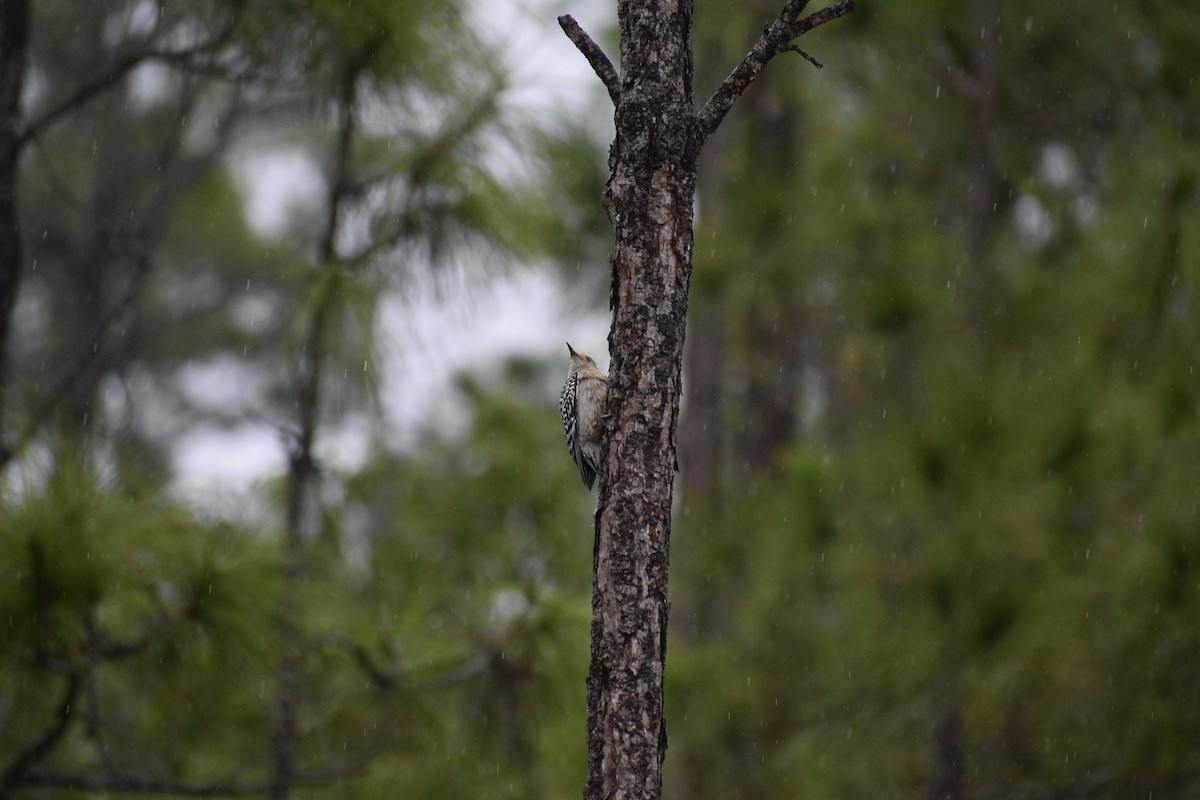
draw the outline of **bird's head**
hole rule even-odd
[[[583,353],[575,351],[571,345],[567,342],[567,346],[571,360],[571,371],[574,372],[584,369],[589,366],[593,369],[598,369],[595,360]]]

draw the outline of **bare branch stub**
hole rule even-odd
[[[586,59],[605,86],[614,105],[618,103],[620,95],[620,82],[618,74],[611,61],[599,46],[579,25],[571,15],[563,15],[556,18],[564,32]]]
[[[789,44],[796,38],[810,30],[847,14],[854,8],[854,0],[842,0],[802,19],[800,15],[809,0],[789,0],[777,18],[770,23],[741,62],[722,83],[696,115],[697,134],[701,142],[717,128],[736,100],[753,81],[771,59],[783,52],[792,51],[797,52],[818,67],[823,66],[802,50]]]

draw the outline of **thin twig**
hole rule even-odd
[[[396,664],[380,664],[361,643],[343,635],[332,635],[319,640],[317,644],[345,649],[368,678],[374,688],[382,694],[389,694],[400,688],[406,691],[418,693],[436,692],[452,688],[476,677],[486,671],[490,662],[491,651],[484,650],[467,657],[458,665],[442,674],[420,679],[408,675]]]
[[[769,24],[748,53],[703,106],[697,116],[697,132],[701,142],[717,128],[736,100],[747,88],[771,59],[783,52],[794,50],[819,67],[820,63],[803,51],[790,45],[791,41],[810,30],[847,14],[854,8],[854,0],[843,0],[802,19],[799,16],[809,0],[789,0],[776,20]]]
[[[789,52],[795,52],[819,69],[823,69],[824,65],[814,57],[803,49],[796,45],[791,45],[785,49]]]
[[[620,94],[620,82],[618,74],[611,61],[596,43],[579,25],[571,15],[563,15],[558,17],[558,21],[564,32],[584,56],[605,86],[614,105],[619,102]]]

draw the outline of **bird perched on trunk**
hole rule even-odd
[[[603,455],[604,420],[607,395],[607,376],[599,370],[594,360],[585,354],[576,352],[568,342],[567,346],[571,360],[568,375],[560,396],[560,410],[568,449],[572,458],[578,466],[583,482],[588,489],[592,489]]]

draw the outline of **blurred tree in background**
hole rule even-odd
[[[289,797],[297,788],[343,785],[392,797],[399,786],[431,796],[487,795],[538,796],[582,776],[583,752],[556,746],[576,718],[560,682],[582,669],[583,641],[571,650],[586,581],[560,585],[571,551],[587,555],[587,541],[565,535],[587,522],[577,498],[562,492],[571,464],[547,457],[561,436],[530,413],[546,381],[540,367],[528,364],[488,383],[499,395],[463,387],[477,425],[491,418],[513,435],[499,448],[486,426],[443,459],[437,443],[402,457],[388,454],[376,392],[380,305],[434,268],[464,258],[532,258],[554,250],[569,225],[587,227],[587,211],[568,223],[546,212],[562,202],[552,187],[500,180],[492,154],[507,147],[534,181],[556,161],[599,159],[577,134],[552,135],[505,112],[506,79],[498,57],[468,28],[458,4],[370,2],[55,3],[6,3],[4,40],[22,45],[7,167],[19,178],[3,188],[18,246],[4,251],[12,281],[0,455],[8,490],[0,516],[3,545],[0,794],[85,791]],[[254,424],[276,429],[287,472],[254,525],[200,520],[172,499],[169,466],[179,440],[201,427],[242,431]],[[247,225],[242,188],[258,160],[281,151],[312,178],[306,196],[274,236]],[[345,427],[367,428],[378,445],[352,476],[324,456]],[[478,499],[475,510],[445,508],[459,495]],[[477,457],[486,460],[475,481],[461,471]]]
[[[521,359],[474,372],[454,389],[471,414],[460,436],[431,431],[410,448],[387,447],[378,401],[381,303],[440,264],[545,259],[603,265],[602,155],[582,137],[508,112],[505,69],[452,2],[69,2],[2,0],[0,10],[0,305],[7,341],[0,378],[0,796],[77,796],[89,792],[520,798],[576,796],[585,776],[583,710],[591,501],[576,487],[551,399],[564,363]],[[665,796],[677,798],[1055,798],[1194,797],[1200,789],[1200,324],[1200,87],[1200,9],[1158,0],[1112,5],[924,2],[862,5],[812,52],[827,69],[781,61],[763,75],[709,144],[701,171],[675,541]],[[170,490],[173,447],[201,426],[241,431],[251,423],[276,429],[287,466],[254,513],[226,520],[181,506]],[[703,97],[779,9],[769,0],[697,5],[697,85]],[[265,155],[285,153],[312,185],[276,232],[247,224],[242,189]],[[343,431],[366,427],[373,445],[362,464],[342,469],[323,454]],[[525,177],[495,171],[496,152],[516,154]],[[195,379],[215,372],[238,386],[233,393]]]

